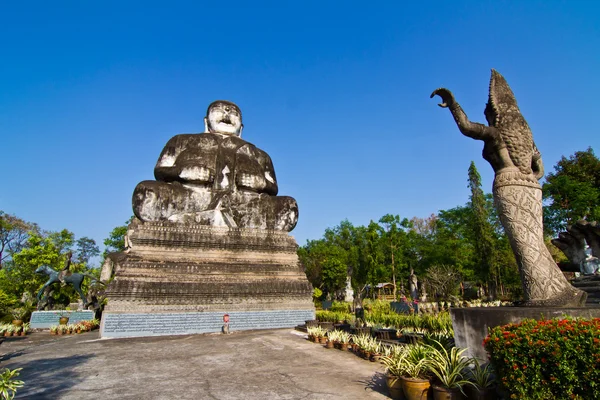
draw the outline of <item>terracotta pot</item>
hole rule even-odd
[[[371,356],[371,352],[365,351],[364,350],[363,356],[365,359],[370,360]]]
[[[326,344],[327,342],[327,337],[324,336],[319,338],[319,342],[322,344]]]
[[[348,343],[341,343],[340,346],[340,350],[344,351],[348,351],[349,347]]]
[[[60,317],[59,322],[60,325],[66,325],[68,323],[69,319],[68,317]]]
[[[50,335],[57,335],[57,332],[54,332],[50,331]]]
[[[6,332],[5,331],[4,336],[7,337],[11,336],[11,333],[10,332]]]
[[[403,389],[403,379],[394,375],[386,374],[386,382],[390,396],[393,400],[406,400]]]
[[[13,320],[12,323],[14,326],[21,326],[23,325],[23,321],[20,319],[16,320]]]
[[[325,347],[328,349],[333,349],[334,347],[334,342],[328,340],[326,343]]]
[[[380,354],[374,353],[372,354],[371,354],[370,358],[369,358],[371,362],[378,362],[380,360],[381,356]]]
[[[22,331],[20,332],[20,336],[26,336],[26,332]]]
[[[403,387],[405,396],[407,400],[427,400],[429,394],[431,390],[429,380],[425,379],[418,379],[406,377],[403,377]]]
[[[453,388],[451,389],[444,387],[436,385],[432,385],[433,396],[434,400],[465,400],[466,396],[457,388]]]

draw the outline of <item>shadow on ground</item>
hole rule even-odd
[[[374,391],[387,396],[388,394],[388,390],[385,377],[385,373],[377,372],[367,381],[361,380],[357,382],[364,385],[366,390]]]
[[[18,379],[23,380],[25,384],[22,388],[18,390],[16,398],[31,399],[58,399],[62,393],[71,389],[73,385],[83,381],[85,377],[74,371],[74,367],[83,363],[93,357],[93,355],[74,355],[76,356],[40,359],[22,363],[12,363],[9,368],[23,368]]]

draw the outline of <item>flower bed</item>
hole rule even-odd
[[[517,324],[510,324],[493,328],[484,341],[484,345],[490,356],[490,360],[498,374],[502,387],[512,399],[600,399],[600,319],[566,319],[538,320],[527,319]]]

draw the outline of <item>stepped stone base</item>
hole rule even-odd
[[[107,304],[103,312],[101,336],[120,337],[199,333],[220,331],[225,313],[231,315],[230,330],[292,327],[314,317],[315,310],[312,301],[312,289],[296,253],[297,245],[293,237],[284,232],[249,229],[218,228],[200,225],[186,225],[164,222],[143,222],[135,219],[129,226],[128,237],[129,249],[125,252],[112,255],[103,268],[102,277],[115,276],[106,289]]]
[[[575,287],[586,292],[588,295],[586,301],[586,306],[600,306],[600,275],[585,275],[587,276],[582,276],[573,280],[572,283]]]

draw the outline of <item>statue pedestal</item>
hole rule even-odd
[[[112,258],[114,278],[106,289],[107,303],[103,313],[101,331],[102,337],[127,337],[219,332],[223,324],[224,313],[230,316],[230,330],[259,329],[293,327],[314,318],[315,312],[312,300],[312,287],[308,281],[296,253],[297,245],[293,237],[284,232],[249,229],[218,228],[200,225],[186,225],[164,222],[143,222],[136,220],[130,225],[128,236],[131,249]]]
[[[526,318],[539,320],[544,319],[550,319],[567,315],[572,317],[595,318],[600,318],[600,307],[576,308],[534,307],[476,307],[472,308],[450,308],[456,346],[462,348],[466,348],[465,356],[477,358],[481,362],[488,362],[487,353],[483,346],[483,340],[487,336],[489,328],[512,323],[517,323]]]

